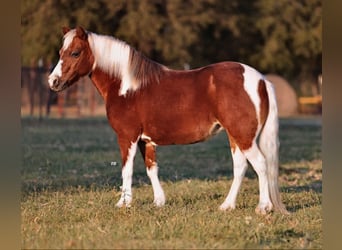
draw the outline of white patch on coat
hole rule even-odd
[[[267,174],[267,165],[266,160],[264,156],[260,150],[255,142],[254,142],[251,148],[243,152],[247,159],[250,163],[257,174],[258,175],[259,187],[259,203],[256,209],[256,212],[259,213],[264,214],[270,211],[271,211],[272,207],[273,207],[272,203],[270,199],[269,190],[269,182]]]
[[[156,143],[152,141],[151,137],[146,135],[146,134],[143,133],[141,136],[141,140],[145,141],[152,144],[153,146],[157,146],[157,144]]]
[[[255,107],[258,121],[259,125],[260,123],[260,97],[258,91],[259,82],[262,78],[264,81],[264,78],[262,74],[251,67],[247,65],[243,64],[241,64],[244,68],[244,74],[243,72],[244,80],[244,88],[250,97]]]
[[[165,203],[165,195],[163,190],[159,181],[158,174],[158,168],[157,163],[150,168],[147,168],[147,174],[152,184],[154,196],[154,204],[159,207],[164,205]]]
[[[121,197],[116,206],[121,207],[124,205],[129,206],[132,200],[132,186],[133,166],[134,158],[136,153],[137,145],[138,140],[136,141],[131,143],[131,147],[129,148],[127,158],[125,164],[122,169],[122,177],[123,181],[122,188],[122,192]]]
[[[236,205],[236,199],[239,191],[246,171],[248,167],[247,160],[245,156],[240,150],[237,146],[235,150],[231,150],[233,160],[234,176],[232,184],[228,194],[224,202],[220,205],[220,210],[231,210],[235,209]]]

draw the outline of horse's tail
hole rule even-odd
[[[273,204],[274,209],[284,214],[288,213],[284,204],[282,203],[279,190],[278,179],[278,153],[279,149],[278,128],[279,127],[278,114],[275,91],[274,91],[272,83],[266,80],[265,79],[266,86],[269,102],[269,110],[267,118],[260,136],[259,144],[260,148],[266,159],[267,169],[267,174],[269,189],[270,197]]]

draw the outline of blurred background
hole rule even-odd
[[[280,116],[287,117],[302,115],[322,115],[322,0],[277,1],[271,0],[256,0],[252,1],[228,0],[142,0],[138,1],[128,0],[69,1],[65,0],[21,0],[21,59],[22,65],[21,88],[21,115],[39,117],[74,117],[105,116],[105,110],[103,100],[88,78],[84,78],[67,90],[57,94],[48,89],[47,77],[58,60],[58,52],[62,44],[62,26],[68,26],[72,28],[79,25],[92,32],[114,36],[126,42],[153,60],[175,69],[190,69],[221,61],[238,61],[250,65],[266,75],[275,85]]]

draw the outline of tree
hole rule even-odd
[[[60,31],[59,24],[63,23],[67,24],[68,22],[63,11],[62,10],[57,1],[45,1],[34,0],[30,1],[21,1],[21,29],[22,65],[28,65],[32,62],[44,57],[48,60],[51,60],[56,57],[55,54],[57,54],[56,45],[60,46],[61,35]]]
[[[126,15],[121,18],[118,29],[115,32],[116,36],[122,39],[122,40],[129,41],[129,44],[145,54],[151,56],[156,57],[156,53],[158,50],[159,36],[161,29],[165,22],[165,18],[158,12],[157,5],[159,1],[154,1],[143,0],[139,1],[127,1],[125,5],[125,9]]]
[[[113,31],[118,29],[120,17],[125,14],[120,12],[125,1],[110,1],[88,1],[80,0],[76,1],[60,0],[49,0],[45,1],[33,0],[23,0],[21,3],[21,21],[22,65],[29,65],[31,61],[39,58],[43,58],[47,61],[56,62],[59,56],[58,53],[62,40],[62,27],[66,26],[73,27],[77,25],[81,25],[94,32],[105,33],[113,35]]]
[[[261,50],[251,56],[251,62],[259,65],[260,70],[275,72],[288,78],[293,79],[297,78],[297,83],[302,82],[305,86],[305,82],[317,82],[317,77],[321,72],[322,48],[322,6],[320,0],[281,1],[264,0],[260,0],[257,5],[260,15],[255,24],[263,39]]]
[[[23,65],[29,65],[32,57],[37,59],[41,57],[49,61],[56,62],[58,58],[58,51],[61,45],[61,27],[66,26],[74,27],[80,25],[93,32],[114,36],[125,41],[154,60],[174,68],[182,68],[186,62],[193,68],[220,61],[233,60],[249,64],[265,73],[277,73],[286,78],[297,86],[304,86],[303,79],[314,82],[321,71],[322,45],[321,35],[322,31],[322,5],[321,0],[276,1],[270,0],[243,1],[237,0],[198,0],[194,1],[172,0],[117,0],[113,1],[107,0],[88,1],[50,0],[45,1],[33,0],[21,0],[21,6],[22,18],[21,23],[22,61]]]

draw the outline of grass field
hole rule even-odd
[[[157,155],[160,168],[160,179],[167,198],[167,204],[162,208],[156,208],[152,205],[153,199],[152,189],[139,153],[135,160],[133,187],[133,203],[131,208],[118,209],[114,207],[120,196],[121,174],[120,156],[115,135],[104,118],[74,120],[70,119],[49,119],[39,122],[35,119],[22,118],[22,168],[21,223],[22,248],[28,249],[51,248],[55,249],[68,248],[81,249],[136,248],[140,249],[153,248],[231,248],[235,249],[248,248],[278,249],[293,248],[322,248],[322,178],[321,125],[299,122],[291,120],[282,120],[280,128],[280,182],[283,200],[287,207],[292,213],[288,216],[272,213],[265,216],[255,215],[254,210],[258,201],[258,185],[256,175],[251,167],[247,172],[237,203],[237,209],[232,212],[222,212],[217,209],[225,198],[232,181],[232,162],[225,133],[222,133],[206,142],[192,145],[158,147]]]

